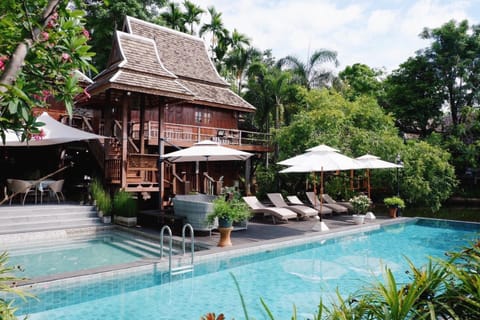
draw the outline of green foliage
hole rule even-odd
[[[51,12],[43,12],[49,3],[54,1],[39,0],[26,2],[4,1],[0,2],[0,11],[2,15],[0,22],[0,135],[3,139],[5,130],[10,129],[22,132],[22,140],[28,139],[32,133],[38,133],[38,126],[32,113],[32,107],[47,108],[47,102],[60,101],[65,105],[67,111],[71,114],[75,96],[83,92],[78,85],[78,75],[75,74],[75,70],[86,72],[94,68],[89,64],[93,55],[88,44],[89,35],[84,28],[83,12],[78,10],[69,10],[67,1],[60,1]]]
[[[131,193],[127,192],[123,190],[120,190],[115,193],[113,201],[113,213],[116,215],[126,217],[136,217],[138,210],[136,200],[132,197]]]
[[[431,146],[425,142],[421,142],[410,143],[404,148],[401,154],[404,167],[400,172],[399,183],[400,181],[400,191],[402,196],[406,202],[420,206],[426,206],[430,207],[432,211],[438,211],[442,204],[452,193],[458,183],[455,176],[454,167],[449,163],[450,157],[449,153],[437,147]]]
[[[364,64],[357,63],[347,67],[339,73],[339,78],[343,81],[342,93],[348,100],[352,101],[363,95],[366,95],[374,97],[379,97],[381,93],[382,84],[379,79],[383,72],[371,68]]]
[[[384,198],[384,204],[389,207],[404,208],[405,208],[405,204],[404,200],[399,197],[395,196],[391,197]]]
[[[225,196],[220,196],[213,201],[213,212],[207,215],[207,222],[212,223],[216,218],[223,219],[233,222],[239,222],[247,220],[251,217],[251,212],[247,204],[242,200],[237,198],[229,199],[225,199]]]
[[[395,127],[393,118],[385,113],[376,102],[374,98],[363,96],[354,101],[348,101],[339,94],[331,91],[303,90],[303,100],[307,102],[311,109],[299,113],[291,124],[276,131],[275,141],[281,146],[279,159],[281,160],[302,153],[309,148],[323,143],[336,148],[348,156],[356,157],[368,153],[373,154],[387,161],[394,162],[398,153],[401,157],[405,167],[399,171],[399,183],[402,196],[408,203],[416,205],[425,205],[437,211],[441,205],[452,193],[457,184],[453,166],[449,163],[450,157],[448,153],[437,146],[430,145],[425,142],[411,142],[404,144]],[[397,187],[396,170],[371,170],[371,186],[381,186],[384,192],[393,193]],[[285,174],[281,175],[283,186],[289,192],[294,192],[288,186],[299,186],[299,180],[305,180],[304,175]],[[325,192],[340,195],[338,183],[330,184],[327,180]]]
[[[4,252],[0,254],[0,319],[5,320],[14,320],[18,318],[15,315],[17,308],[13,306],[14,299],[6,297],[6,294],[12,295],[12,294],[17,296],[24,300],[27,297],[34,297],[30,294],[26,293],[21,290],[17,289],[13,284],[26,279],[19,278],[11,274],[22,269],[18,266],[11,266],[7,265],[8,261],[8,252]]]
[[[92,196],[92,197],[96,202],[97,207],[103,214],[103,216],[109,216],[111,215],[112,207],[112,200],[110,195],[104,188],[102,184],[98,179],[94,179],[90,186],[90,192]]]
[[[371,202],[371,200],[365,195],[358,195],[353,197],[348,201],[352,204],[353,208],[353,211],[358,214],[365,214],[368,210],[370,206]]]

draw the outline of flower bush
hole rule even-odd
[[[356,195],[348,201],[352,204],[354,212],[358,214],[365,214],[370,206],[371,202],[367,195]]]

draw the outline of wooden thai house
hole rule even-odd
[[[111,53],[106,69],[96,76],[86,90],[91,97],[78,103],[76,110],[85,110],[84,115],[79,118],[91,131],[112,137],[105,145],[90,145],[105,175],[104,180],[113,188],[119,188],[140,194],[148,198],[150,194],[157,193],[163,201],[171,194],[180,194],[194,190],[205,193],[218,192],[219,180],[226,186],[238,185],[240,177],[245,177],[245,189],[249,189],[250,162],[244,163],[227,162],[223,163],[193,163],[175,164],[159,161],[159,155],[192,145],[196,142],[207,139],[234,148],[258,154],[269,151],[268,134],[239,130],[239,123],[245,113],[255,112],[255,108],[232,91],[227,83],[220,77],[208,56],[205,44],[202,39],[130,17],[126,17],[123,30],[115,32]]]

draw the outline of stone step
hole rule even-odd
[[[69,205],[55,204],[48,204],[46,205],[37,205],[13,206],[15,205],[10,206],[8,205],[0,206],[0,218],[5,217],[31,216],[48,214],[67,214],[72,212],[79,213],[96,213],[96,210],[94,206]]]
[[[103,225],[97,214],[96,210],[94,206],[86,206],[66,204],[49,204],[45,205],[40,205],[10,206],[8,205],[0,207],[0,235],[5,234],[24,233],[55,230],[97,227]]]
[[[102,226],[104,224],[98,219],[81,219],[51,223],[52,222],[40,222],[33,224],[21,224],[9,225],[6,229],[4,226],[0,227],[0,235],[4,234],[25,233],[42,231],[61,230],[92,227]]]

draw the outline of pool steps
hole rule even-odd
[[[0,207],[0,235],[20,233],[28,233],[42,231],[59,230],[102,226],[103,224],[97,214],[95,207],[91,206],[87,206],[63,204],[53,204],[51,205],[38,205],[12,206],[6,205]]]

